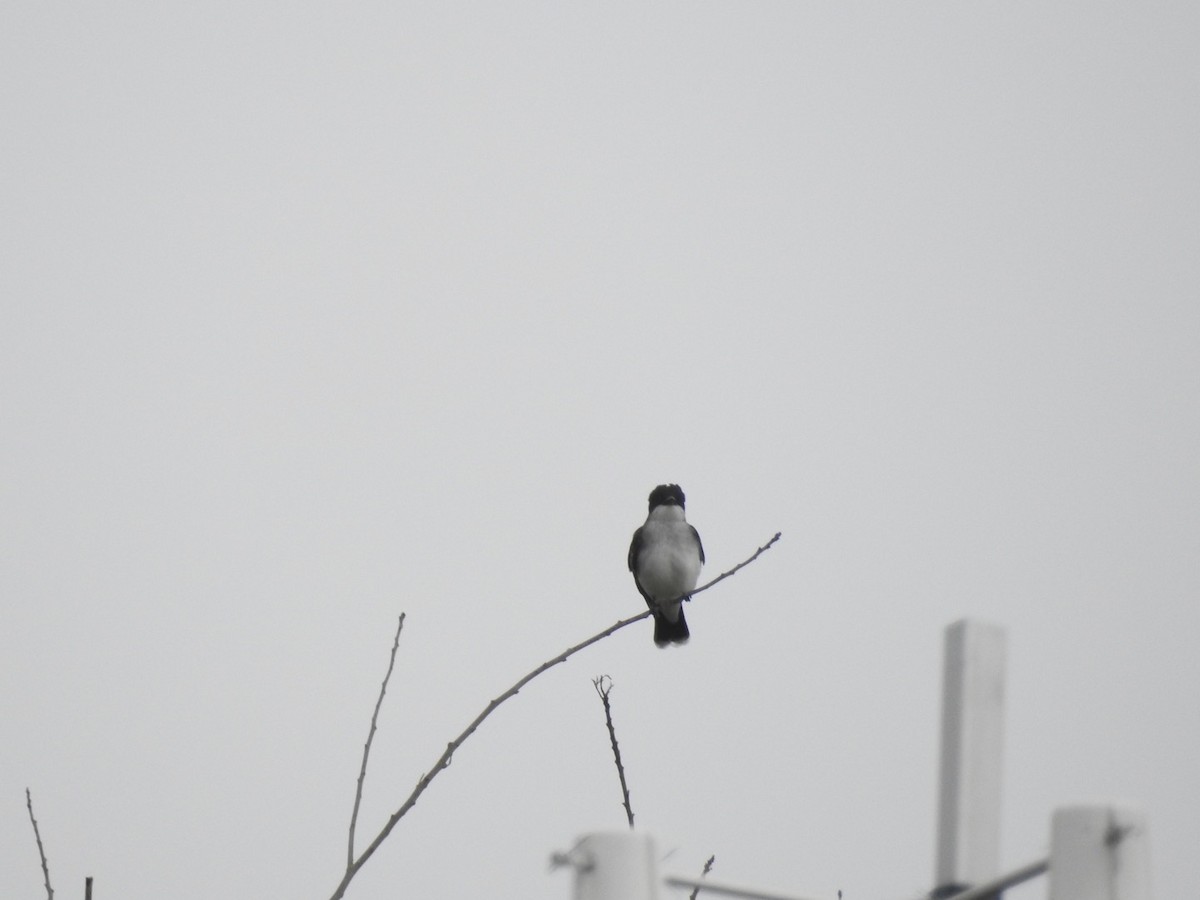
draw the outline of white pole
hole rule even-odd
[[[575,872],[574,900],[658,900],[657,858],[653,840],[649,835],[631,831],[591,833],[582,838],[570,854]]]
[[[1005,633],[1000,627],[963,619],[946,627],[945,639],[939,804],[938,846],[935,879],[940,897],[993,880],[999,873],[1000,804],[1004,706]]]
[[[1146,818],[1140,811],[1112,806],[1079,806],[1055,810],[1052,821],[1049,891],[1049,900],[1151,900]]]

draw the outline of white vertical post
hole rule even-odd
[[[935,877],[939,893],[945,894],[992,880],[998,875],[1004,702],[1005,632],[999,627],[963,619],[948,626],[945,633],[939,805],[938,847]]]
[[[582,838],[571,854],[575,859],[575,900],[658,900],[658,884],[657,861],[653,839],[649,835],[630,831],[593,833]]]
[[[1052,818],[1049,887],[1049,900],[1150,900],[1149,852],[1145,817],[1140,811],[1110,806],[1080,806],[1057,809]]]

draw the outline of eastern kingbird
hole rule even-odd
[[[635,531],[628,554],[628,565],[637,587],[654,615],[654,643],[661,648],[671,643],[684,644],[690,636],[682,605],[696,585],[705,556],[700,538],[695,528],[687,523],[685,516],[685,495],[677,484],[658,485],[649,495],[649,513],[644,524]]]

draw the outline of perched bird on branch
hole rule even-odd
[[[653,614],[655,644],[660,647],[688,642],[690,635],[681,604],[696,586],[705,555],[698,531],[685,520],[685,494],[677,484],[658,485],[649,495],[649,512],[645,523],[635,531],[628,554],[628,565],[637,587]]]

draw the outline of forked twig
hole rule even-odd
[[[400,820],[415,804],[438,773],[449,766],[453,754],[462,744],[496,708],[515,695],[528,683],[549,669],[565,661],[578,652],[627,626],[650,616],[652,611],[648,610],[620,621],[569,648],[555,657],[543,663],[521,678],[507,690],[489,702],[483,710],[457,737],[450,741],[430,771],[422,774],[410,795],[390,817],[378,834],[357,858],[350,862],[340,882],[329,900],[340,900],[354,876],[387,838]],[[779,540],[782,533],[776,533],[766,544],[758,548],[752,556],[690,593],[692,597],[713,586],[752,562]]]
[[[387,670],[383,680],[375,708],[371,719],[369,733],[365,743],[361,767],[357,782],[356,793],[349,828],[347,866],[352,866],[354,861],[354,841],[357,819],[361,802],[371,744],[377,728],[377,721],[389,681],[392,674],[401,633],[404,624],[405,613],[401,612]]]
[[[34,815],[30,790],[27,786],[26,792],[28,813],[33,829],[43,871],[47,900],[53,900],[54,893],[50,883],[50,878],[47,858],[45,854],[38,824]]]
[[[623,803],[630,829],[634,829],[634,814],[631,807],[630,794],[627,784],[619,747],[611,712],[611,707],[609,698],[613,685],[612,679],[606,674],[593,679],[593,684],[602,702],[605,714],[606,724],[609,734],[623,798]]]

